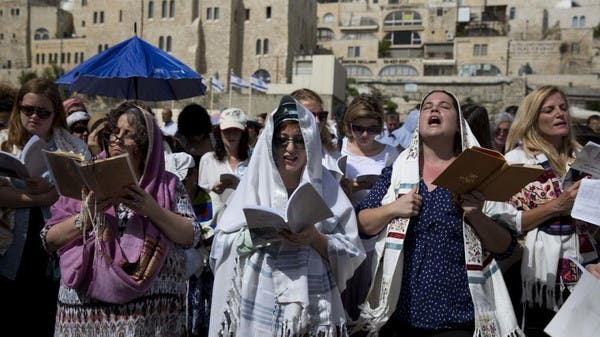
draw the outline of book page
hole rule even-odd
[[[256,205],[258,206],[250,206],[242,208],[245,216],[247,225],[252,239],[253,244],[255,247],[264,246],[281,239],[279,235],[279,231],[288,228],[282,215],[276,210],[269,207]]]
[[[571,213],[571,217],[581,220],[600,226],[600,210],[598,200],[600,200],[600,179],[582,179]]]
[[[44,157],[51,174],[53,182],[59,194],[63,196],[81,200],[81,193],[82,189],[85,184],[79,172],[78,167],[74,158],[74,154],[70,153],[43,150]]]
[[[28,171],[25,165],[15,156],[9,153],[0,150],[0,176],[2,176],[20,179],[24,179],[29,177]]]
[[[223,185],[223,189],[224,188],[236,189],[240,181],[240,179],[237,175],[228,173],[224,173],[220,175],[220,180]]]
[[[43,140],[38,137],[39,136],[33,135],[25,145],[21,154],[21,157],[31,177],[40,177],[48,170],[46,162],[42,154],[42,150],[47,149],[47,143]]]
[[[590,141],[585,146],[577,155],[577,157],[575,161],[571,167],[572,168],[590,175],[595,179],[600,179],[600,145]]]
[[[588,272],[584,272],[581,278],[566,301],[547,326],[545,327],[544,332],[553,337],[596,337],[600,336],[600,304],[600,280]]]
[[[484,194],[485,200],[494,201],[499,201],[504,202],[509,200],[514,195],[519,192],[528,184],[544,173],[545,171],[541,166],[516,164],[510,165],[508,164],[491,176],[476,189]]]
[[[290,197],[286,210],[289,230],[295,233],[299,232],[308,227],[328,218],[333,216],[331,210],[320,195],[310,183],[306,182],[301,185],[294,191]]]
[[[344,155],[337,159],[337,165],[340,171],[340,174],[341,172],[343,176],[346,172],[347,160],[348,159],[347,155]]]
[[[78,169],[85,182],[89,189],[95,192],[97,200],[104,200],[122,196],[124,187],[138,183],[136,175],[133,169],[133,165],[128,154],[126,153],[120,155],[103,159],[88,163],[82,163],[78,165]]]
[[[364,175],[360,175],[355,178],[357,183],[358,183],[364,186],[368,186],[369,190],[375,182],[379,179],[380,175],[376,174],[366,174]]]

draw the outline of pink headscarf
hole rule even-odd
[[[118,233],[118,220],[112,207],[105,214],[105,229],[100,231],[99,237],[90,237],[85,242],[81,236],[59,249],[62,281],[68,287],[80,289],[92,298],[111,303],[124,303],[143,295],[147,291],[162,268],[171,243],[169,239],[146,217],[135,215],[130,219],[121,237]],[[143,173],[139,185],[157,200],[159,206],[170,210],[175,208],[175,189],[178,181],[174,175],[165,171],[164,157],[160,130],[153,116],[140,108],[148,131],[149,145]],[[60,196],[59,200],[52,206],[52,216],[46,226],[52,226],[81,211],[81,201]]]

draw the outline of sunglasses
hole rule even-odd
[[[50,117],[53,113],[52,111],[46,110],[48,109],[32,106],[22,105],[20,108],[20,112],[24,114],[25,116],[30,117],[34,115],[32,114],[36,114],[40,119],[46,119]]]
[[[73,133],[81,133],[88,132],[88,130],[86,126],[80,125],[81,126],[77,126],[70,128],[70,131]]]
[[[326,121],[329,113],[328,111],[322,111],[320,112],[313,112],[313,115],[321,122]]]
[[[352,132],[354,132],[358,134],[361,134],[366,131],[369,135],[376,135],[381,133],[382,131],[382,127],[380,126],[373,126],[365,127],[357,125],[351,124],[351,128]]]
[[[508,128],[497,128],[495,132],[496,135],[504,134],[508,134],[509,130]]]
[[[291,137],[279,136],[274,138],[274,142],[277,147],[279,147],[283,148],[287,147],[290,142],[294,144],[294,146],[295,146],[302,149],[305,147],[305,143],[303,138],[301,137],[303,136]]]

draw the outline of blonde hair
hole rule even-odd
[[[543,86],[533,91],[525,97],[518,109],[515,119],[510,128],[505,146],[507,152],[518,144],[521,140],[524,151],[529,154],[540,152],[546,155],[555,173],[559,176],[564,176],[566,173],[566,166],[567,162],[573,155],[574,150],[580,147],[575,140],[573,133],[570,113],[566,119],[569,130],[568,136],[563,137],[561,145],[558,149],[548,142],[539,131],[538,122],[539,115],[544,103],[548,97],[556,93],[560,94],[567,103],[567,98],[563,91],[554,86]]]
[[[352,100],[348,107],[343,119],[343,131],[345,135],[349,140],[353,140],[353,135],[351,131],[351,124],[356,120],[362,118],[369,118],[377,120],[379,126],[383,129],[384,119],[384,110],[381,102],[376,96],[365,94],[360,94]]]

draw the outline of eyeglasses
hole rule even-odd
[[[305,144],[304,139],[300,136],[292,137],[278,136],[274,138],[274,142],[277,147],[279,147],[283,148],[287,147],[290,142],[294,144],[297,147],[303,149],[305,148]]]
[[[328,111],[323,111],[319,112],[312,112],[315,117],[316,118],[321,122],[326,121],[329,113]]]
[[[84,134],[82,133],[88,132],[88,130],[86,126],[80,125],[78,126],[77,126],[70,128],[70,131],[73,133],[79,133]]]
[[[507,134],[508,134],[509,130],[508,128],[497,128],[495,132],[496,135]]]
[[[30,117],[34,115],[32,114],[36,114],[40,119],[46,119],[50,117],[53,113],[53,112],[48,110],[44,108],[32,106],[23,105],[21,106],[20,107],[20,112],[24,114],[25,116]]]
[[[125,141],[126,140],[133,140],[133,135],[129,134],[125,134],[121,136],[118,135],[114,133],[110,133],[109,138],[109,142],[112,143],[122,143],[122,145]]]
[[[356,133],[361,134],[366,131],[369,135],[374,135],[379,134],[383,131],[381,126],[373,126],[365,127],[357,125],[351,124],[351,130]]]

